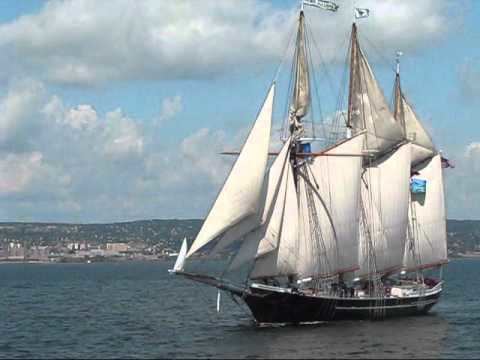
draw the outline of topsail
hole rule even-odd
[[[295,76],[293,93],[292,114],[299,120],[307,115],[311,102],[310,85],[310,81],[308,64],[308,60],[306,52],[306,38],[303,11],[300,16],[299,25],[297,36],[295,70]]]
[[[367,132],[367,141],[366,148],[381,153],[387,152],[396,145],[404,140],[403,132],[401,127],[395,120],[390,111],[384,96],[378,84],[367,60],[358,42],[356,24],[353,25],[351,44],[351,63],[350,86],[348,117],[348,125],[354,134],[365,129]]]
[[[395,118],[403,128],[404,130],[405,137],[412,142],[412,166],[433,157],[436,153],[436,149],[430,136],[415,113],[413,109],[406,99],[401,89],[400,82],[400,76],[397,74],[395,85],[395,99],[394,112]]]

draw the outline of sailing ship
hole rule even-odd
[[[357,24],[353,22],[349,47],[349,70],[348,107],[343,135],[318,151],[312,151],[313,137],[309,134],[306,119],[312,107],[312,84],[304,5],[310,5],[334,11],[339,8],[334,2],[319,0],[303,0],[299,12],[292,71],[292,84],[283,146],[278,153],[269,153],[276,82],[272,83],[256,120],[197,236],[189,248],[185,238],[172,273],[219,289],[246,303],[257,323],[296,323],[350,319],[382,319],[386,317],[425,314],[438,302],[443,289],[442,268],[447,262],[445,205],[443,178],[443,158],[402,90],[398,65],[395,77],[394,105],[389,106],[359,41]],[[185,270],[185,265],[199,253],[208,258],[229,253],[227,268],[221,276]],[[243,269],[247,269],[247,277],[235,282],[223,275]]]

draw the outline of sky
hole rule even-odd
[[[274,116],[274,148],[284,113],[291,49],[288,45],[295,28],[298,0],[176,0],[108,0],[9,0],[0,2],[0,221],[83,222],[110,222],[160,218],[200,218],[205,216],[232,164],[231,158],[219,156],[220,151],[238,149],[252,124],[273,78],[280,65],[279,87]],[[480,103],[480,1],[417,0],[355,0],[356,6],[370,9],[370,17],[358,21],[360,40],[387,98],[391,97],[394,78],[395,51],[403,51],[401,64],[403,89],[433,137],[435,144],[456,166],[445,171],[448,217],[454,219],[480,219],[480,124],[477,114]],[[315,42],[312,52],[322,113],[325,119],[340,109],[336,104],[339,94],[346,93],[342,78],[354,5],[352,0],[336,0],[341,9],[336,13],[307,8],[307,20]]]

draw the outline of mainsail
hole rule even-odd
[[[244,234],[250,231],[259,225],[259,210],[262,205],[262,194],[267,166],[271,128],[273,103],[275,90],[275,83],[270,89],[262,108],[250,133],[226,181],[188,253],[187,258],[215,240],[214,244],[218,249],[227,247],[233,241],[238,240],[241,236],[229,237],[222,240],[226,232],[241,229]]]
[[[389,109],[383,93],[378,84],[367,60],[358,42],[356,25],[354,24],[352,29],[351,46],[350,83],[348,117],[348,126],[354,134],[365,129],[367,132],[367,140],[366,149],[379,152],[380,154],[388,151],[404,139],[402,128],[395,120]]]
[[[411,226],[411,241],[405,248],[404,267],[408,270],[413,270],[433,267],[438,266],[447,262],[446,216],[445,211],[444,189],[441,159],[441,155],[437,155],[414,168],[415,172],[419,174],[414,177],[426,181],[426,191],[423,193],[415,193],[411,194],[412,199],[409,213]]]
[[[360,237],[359,260],[360,269],[357,276],[364,276],[377,273],[381,274],[394,272],[402,267],[408,222],[409,192],[410,164],[410,144],[405,144],[393,152],[373,162],[366,167],[362,177],[362,212],[360,220]]]
[[[365,139],[363,133],[358,135],[339,144],[324,152],[322,156],[316,157],[311,164],[306,163],[300,173],[299,184],[299,208],[300,216],[299,225],[300,229],[299,234],[298,274],[302,277],[314,276],[319,277],[326,277],[341,273],[355,270],[358,266],[358,259],[355,252],[358,247],[358,219],[361,171],[362,167],[362,157],[358,156],[363,148]]]
[[[400,75],[397,73],[395,84],[395,98],[394,111],[395,119],[400,123],[404,130],[405,137],[411,141],[412,145],[412,165],[415,165],[428,159],[434,156],[437,151],[430,136],[415,113],[412,107],[406,99],[401,89],[400,80]]]

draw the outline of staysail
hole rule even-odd
[[[416,192],[411,194],[411,205],[409,213],[413,243],[405,248],[404,267],[410,271],[438,266],[447,262],[446,216],[445,211],[444,189],[442,168],[441,161],[441,155],[437,155],[430,159],[420,164],[414,169],[417,174],[414,178],[419,180],[426,181],[425,191]]]
[[[359,265],[360,269],[357,274],[361,277],[376,273],[380,274],[393,272],[402,268],[408,221],[409,193],[410,163],[410,144],[404,144],[392,153],[388,154],[366,166],[362,177],[360,231]]]
[[[406,99],[401,89],[399,73],[397,74],[395,84],[395,99],[394,112],[395,118],[401,125],[404,130],[405,136],[412,144],[412,166],[433,157],[437,151],[430,136],[422,124],[412,107]]]
[[[188,247],[187,241],[185,237],[184,239],[181,248],[176,261],[174,265],[173,269],[169,270],[170,273],[175,273],[183,270],[185,258],[187,253]]]
[[[404,140],[403,132],[401,127],[395,120],[389,109],[386,99],[376,80],[372,70],[358,42],[356,25],[353,23],[351,42],[350,84],[348,114],[348,126],[354,134],[364,130],[365,128],[367,138],[366,149],[379,152],[381,154],[387,151]]]
[[[222,241],[222,236],[229,230],[241,227],[243,234],[248,232],[259,225],[259,210],[262,205],[262,192],[267,166],[272,118],[272,113],[275,89],[275,83],[270,89],[262,108],[250,133],[233,167],[205,221],[200,231],[187,254],[187,258],[214,241],[215,247],[225,247],[229,245],[226,241]]]
[[[268,172],[266,182],[266,191],[265,204],[262,211],[262,225],[245,235],[245,239],[230,266],[230,270],[234,270],[244,264],[252,261],[255,257],[264,255],[277,249],[282,233],[287,197],[287,185],[292,172],[289,160],[290,155],[291,139],[289,139],[284,145]]]
[[[298,210],[297,197],[292,168],[288,163],[287,173],[284,175],[285,189],[282,220],[276,248],[271,251],[265,252],[262,246],[258,248],[256,259],[251,275],[252,279],[259,278],[286,276],[296,274],[297,270],[296,266],[298,257],[297,245],[298,237]]]

